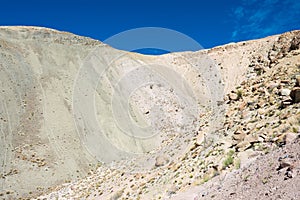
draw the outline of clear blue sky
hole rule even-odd
[[[156,0],[147,1],[139,0],[101,0],[97,1],[81,0],[65,1],[51,0],[34,0],[16,1],[1,1],[0,25],[30,25],[48,27],[94,38],[103,41],[113,35],[129,29],[141,27],[162,27],[172,29],[188,35],[197,41],[205,48],[210,48],[219,45],[244,40],[259,38],[296,29],[300,29],[300,1],[296,0],[212,0],[205,1],[198,0],[176,0],[172,1]]]

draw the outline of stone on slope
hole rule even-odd
[[[299,103],[300,101],[300,87],[294,87],[291,92],[290,95],[290,96],[292,99],[294,103]]]

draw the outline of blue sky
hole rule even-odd
[[[153,0],[149,1],[135,0],[120,1],[112,0],[89,1],[79,0],[68,1],[48,0],[43,1],[39,0],[13,1],[1,1],[0,25],[30,25],[48,27],[94,38],[102,41],[120,32],[135,28],[144,27],[162,27],[178,31],[187,35],[197,41],[205,48],[209,48],[227,43],[259,38],[296,29],[300,29],[300,1],[294,0],[211,0],[207,1],[195,0],[173,1]]]

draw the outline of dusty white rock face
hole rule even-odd
[[[206,52],[198,53],[172,54],[154,57],[120,51],[112,48],[100,42],[68,33],[37,27],[0,27],[0,49],[1,105],[0,110],[1,122],[1,149],[4,153],[0,155],[3,193],[9,190],[10,197],[29,196],[44,191],[49,187],[85,176],[99,162],[109,163],[122,160],[122,165],[130,170],[148,170],[154,168],[156,156],[162,154],[174,159],[182,154],[196,131],[199,114],[215,108],[216,102],[222,100],[223,87],[219,68]]]
[[[1,174],[5,177],[1,179],[2,191],[11,191],[12,197],[25,196],[32,192],[42,191],[55,184],[86,175],[91,165],[95,165],[96,161],[86,150],[82,145],[75,128],[72,113],[72,86],[81,61],[95,45],[104,45],[99,42],[69,34],[42,28],[12,27],[0,27],[0,68],[1,92],[0,99],[1,105],[0,109],[1,139],[0,144],[2,152],[0,156],[1,164]],[[7,174],[12,170],[17,173]],[[73,43],[74,47],[69,46]]]
[[[205,179],[215,176],[222,167],[225,153],[232,156],[227,150],[232,144],[232,136],[230,126],[235,127],[233,121],[223,135],[226,106],[224,99],[231,92],[230,103],[234,104],[246,99],[241,98],[242,93],[235,88],[239,83],[254,79],[282,54],[269,54],[279,36],[270,37],[260,40],[227,45],[208,50],[167,54],[160,56],[148,56],[116,50],[98,41],[55,30],[33,27],[0,27],[0,33],[0,114],[1,136],[0,147],[4,153],[0,154],[2,197],[9,198],[36,196],[66,181],[72,181],[92,173],[88,178],[67,184],[62,189],[48,195],[47,198],[114,198],[125,196],[132,198],[156,199],[163,196],[168,196],[192,184],[199,184]],[[250,120],[253,110],[243,111],[248,106],[265,106],[263,102],[249,96],[249,100],[238,108],[245,120]],[[241,150],[249,148],[260,139],[256,137],[249,137],[245,133],[234,135]],[[276,81],[264,88],[257,85],[255,90],[279,92],[281,83]],[[235,117],[236,110],[227,111],[228,117]],[[103,164],[97,171],[91,172],[99,162]],[[174,181],[168,189],[163,186],[170,180]],[[259,110],[259,115],[264,115],[264,110]],[[249,74],[249,66],[252,70]]]

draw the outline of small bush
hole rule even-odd
[[[237,94],[236,92],[238,99],[242,98],[243,94],[243,91],[241,89],[237,90]]]
[[[211,177],[208,176],[204,177],[203,181],[204,183],[209,181],[211,179],[209,178]]]
[[[238,169],[239,169],[241,164],[241,160],[239,159],[238,158],[235,162],[235,168]]]
[[[232,164],[233,164],[234,158],[233,157],[234,151],[232,150],[230,150],[227,155],[227,157],[224,161],[223,163],[223,167],[224,169]]]
[[[261,69],[259,69],[255,71],[258,76],[262,74],[263,72],[263,70]]]
[[[294,127],[292,127],[292,131],[295,133],[298,133],[298,128]]]

